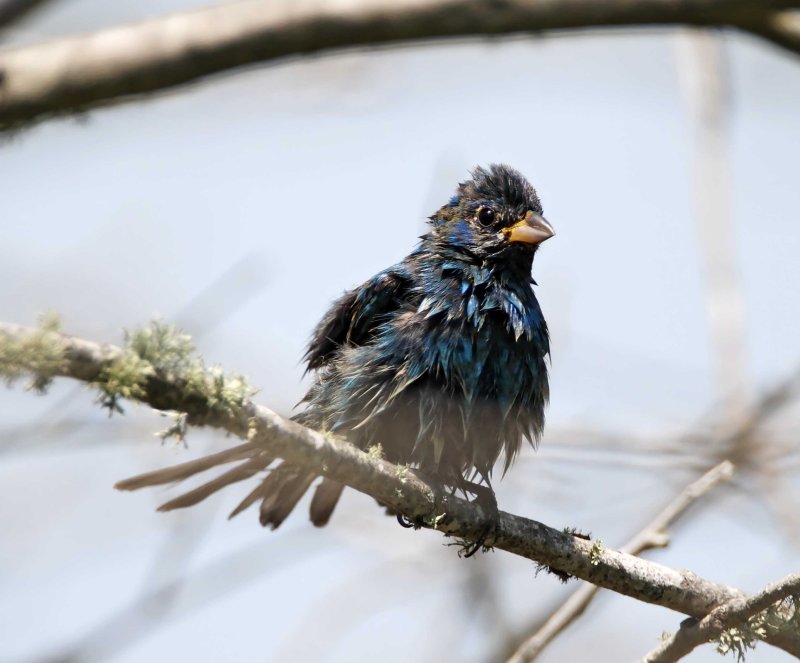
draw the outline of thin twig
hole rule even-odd
[[[800,572],[790,575],[775,583],[768,585],[765,589],[749,598],[737,598],[717,608],[699,622],[695,620],[685,620],[678,632],[662,642],[659,646],[642,659],[642,663],[674,663],[687,655],[695,648],[717,638],[726,630],[746,623],[750,618],[789,596],[800,597]]]
[[[690,484],[645,527],[619,550],[628,554],[638,555],[647,550],[668,545],[669,538],[665,530],[680,517],[693,503],[720,483],[728,480],[734,475],[734,465],[728,461],[723,461]],[[561,632],[583,613],[600,588],[586,582],[564,602],[548,619],[535,634],[523,642],[509,659],[507,663],[529,663],[537,658],[543,649]]]

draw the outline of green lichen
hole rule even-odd
[[[371,446],[367,449],[367,454],[371,460],[380,460],[384,458],[384,451],[382,445],[379,443]]]
[[[746,652],[755,648],[757,643],[769,636],[784,632],[792,632],[796,635],[800,634],[800,598],[788,597],[752,617],[744,624],[723,631],[715,641],[717,652],[723,655],[731,653],[736,657],[738,663],[745,661]]]
[[[123,353],[105,366],[93,384],[99,391],[98,401],[109,410],[109,416],[115,412],[124,413],[119,401],[123,399],[140,399],[145,397],[147,380],[158,372],[168,379],[173,379],[180,374],[190,376],[199,369],[202,373],[202,362],[191,353],[195,350],[190,337],[173,326],[154,320],[149,326],[139,329],[125,331],[125,340]]]
[[[446,517],[446,513],[445,512],[434,516],[427,519],[427,525],[433,529],[437,529],[442,520]]]
[[[166,378],[173,378],[179,374],[184,375],[193,373],[193,369],[203,369],[202,360],[194,354],[195,348],[190,335],[186,334],[176,327],[156,320],[147,327],[133,330],[125,330],[125,347],[134,353],[140,358],[156,367]]]
[[[606,548],[605,547],[601,539],[596,539],[593,543],[590,552],[590,564],[596,566],[600,563],[602,554]]]
[[[15,338],[11,336],[0,336],[0,375],[10,385],[24,375],[32,376],[28,388],[43,393],[55,377],[63,373],[67,366],[65,346],[59,334],[61,327],[60,319],[54,313],[48,313],[40,318],[37,332],[24,338]]]
[[[205,379],[203,384],[194,379],[190,385],[206,398],[209,409],[220,411],[232,416],[236,414],[244,404],[255,392],[250,386],[244,376],[235,373],[225,374],[220,367],[214,367],[204,372]]]
[[[258,434],[258,419],[254,417],[248,418],[247,438],[248,442],[253,442]]]
[[[124,353],[105,367],[93,384],[100,390],[99,402],[111,412],[122,412],[119,399],[143,399],[146,395],[147,380],[156,375],[166,380],[179,382],[187,399],[204,401],[210,411],[222,412],[229,416],[235,416],[246,402],[255,392],[242,375],[236,373],[226,374],[218,367],[206,368],[204,361],[195,354],[195,347],[190,336],[177,328],[159,321],[153,321],[149,326],[139,329],[125,331]],[[175,436],[182,440],[185,436],[186,420],[170,427],[159,435],[165,438]]]
[[[184,413],[173,411],[161,413],[162,415],[172,417],[172,424],[155,435],[162,439],[162,444],[167,440],[174,437],[177,442],[182,443],[186,445],[185,439],[188,426],[187,423],[188,416]]]
[[[723,655],[733,653],[739,663],[743,663],[747,650],[754,649],[757,641],[763,638],[749,632],[748,628],[739,629],[735,627],[722,632],[716,641],[716,651]]]
[[[408,465],[398,465],[396,472],[396,475],[400,482],[404,484],[407,480],[409,469],[410,469]]]
[[[39,329],[43,332],[58,333],[62,333],[62,322],[59,314],[53,311],[50,311],[43,314],[39,317],[38,324]]]
[[[108,409],[110,416],[115,412],[122,414],[124,410],[119,403],[119,399],[139,399],[144,397],[147,379],[156,373],[153,366],[130,350],[126,350],[117,358],[106,365],[93,383],[99,390],[98,401],[102,406]]]

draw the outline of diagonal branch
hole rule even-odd
[[[642,530],[619,550],[629,555],[638,555],[647,550],[668,545],[669,538],[665,530],[690,507],[693,503],[720,483],[733,477],[734,467],[729,461],[723,461],[690,484],[673,500]],[[507,663],[528,663],[536,659],[544,648],[560,633],[583,613],[600,588],[594,584],[585,583],[568,598],[547,620],[537,632],[523,642],[509,659]]]
[[[34,375],[33,385],[42,388],[52,377],[70,377],[100,388],[107,397],[116,390],[160,410],[184,412],[189,424],[219,428],[264,448],[268,453],[354,488],[418,522],[452,537],[476,541],[484,530],[487,515],[478,505],[454,497],[449,499],[445,512],[438,512],[433,489],[406,467],[399,467],[343,441],[330,438],[295,423],[250,400],[241,389],[228,386],[218,373],[208,373],[198,380],[196,362],[176,361],[177,349],[185,348],[187,336],[166,337],[163,326],[147,330],[138,338],[161,339],[171,361],[160,364],[149,361],[133,342],[127,350],[60,334],[52,322],[41,330],[0,322],[0,374],[10,381],[26,373]],[[745,597],[740,591],[696,576],[688,571],[674,569],[605,547],[598,541],[588,541],[526,518],[500,511],[493,546],[631,597],[701,618],[723,603]],[[800,657],[800,633],[788,630],[769,635],[767,641]],[[113,394],[105,403],[117,406]]]
[[[800,598],[800,573],[794,573],[777,582],[767,586],[764,590],[748,598],[738,598],[718,607],[701,620],[685,620],[678,632],[666,640],[643,659],[641,663],[673,663],[687,655],[698,646],[718,638],[724,631],[747,623],[749,619],[789,596]]]
[[[800,15],[795,11],[785,11],[762,15],[751,20],[746,29],[750,32],[785,49],[800,54]]]
[[[0,53],[0,131],[20,126],[51,115],[79,112],[86,109],[196,81],[210,75],[246,65],[334,50],[441,39],[520,34],[538,34],[559,30],[613,27],[688,25],[749,30],[794,52],[800,52],[800,45],[788,38],[784,28],[767,28],[778,10],[800,8],[800,0],[383,0],[326,2],[305,0],[276,4],[255,0],[239,1],[185,13]]]

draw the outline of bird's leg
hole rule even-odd
[[[472,557],[484,546],[485,542],[495,533],[499,522],[499,510],[495,494],[491,486],[479,484],[465,480],[459,487],[466,492],[472,493],[475,497],[472,503],[476,503],[486,515],[485,522],[480,534],[472,546],[465,548],[462,555],[466,558]]]

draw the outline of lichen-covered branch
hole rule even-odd
[[[800,8],[800,0],[342,0],[335,2],[304,0],[276,4],[257,0],[247,0],[208,8],[0,53],[0,130],[14,128],[48,116],[74,112],[184,84],[245,65],[334,50],[441,39],[522,34],[540,34],[554,31],[619,26],[681,25],[731,28],[750,31],[787,49],[800,53],[800,31],[784,18],[786,9]]]
[[[14,379],[27,372],[39,386],[61,375],[86,382],[100,390],[102,403],[112,407],[123,390],[133,399],[159,409],[185,413],[188,425],[217,427],[260,446],[276,456],[357,489],[405,515],[447,535],[473,541],[481,535],[487,516],[479,506],[454,497],[448,500],[446,509],[437,511],[433,489],[408,468],[399,467],[340,440],[333,439],[299,425],[250,400],[251,391],[242,377],[209,370],[192,354],[189,339],[162,325],[128,334],[126,348],[98,344],[58,333],[52,324],[45,330],[0,323],[0,376]],[[606,547],[520,516],[501,512],[491,545],[608,589],[701,619],[719,605],[746,597],[738,590]],[[766,640],[800,657],[800,632],[789,630],[769,635]],[[44,376],[36,374],[41,368],[35,357],[45,347],[51,348]]]
[[[720,652],[736,651],[741,661],[745,651],[773,631],[785,628],[787,623],[794,622],[795,628],[800,621],[800,573],[794,573],[768,586],[764,590],[748,598],[740,597],[718,607],[701,620],[685,620],[678,632],[666,639],[643,659],[641,663],[674,663],[687,655],[698,646],[716,639]],[[791,596],[791,602],[784,601]]]

